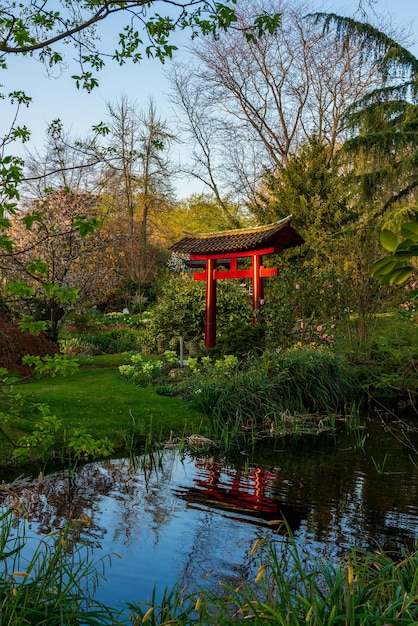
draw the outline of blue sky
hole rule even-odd
[[[73,68],[48,79],[44,66],[28,58],[17,58],[9,62],[9,71],[0,78],[5,93],[20,88],[33,98],[32,104],[20,114],[19,123],[24,123],[32,130],[32,139],[29,146],[41,149],[47,123],[58,117],[62,120],[66,128],[77,136],[85,135],[90,127],[105,118],[105,102],[117,100],[124,93],[141,108],[146,108],[150,97],[154,98],[160,115],[169,122],[175,116],[170,102],[169,89],[165,72],[169,71],[169,61],[163,67],[159,61],[144,59],[141,64],[135,65],[128,63],[122,67],[110,62],[106,69],[99,74],[100,86],[90,94],[77,90],[70,76],[77,71]],[[418,56],[418,12],[416,0],[375,0],[374,9],[378,15],[383,15],[391,23],[409,33],[411,42],[410,49]],[[358,4],[358,0],[322,0],[323,10],[335,12],[344,15],[352,15]],[[4,100],[0,105],[0,134],[4,133],[11,116],[11,111],[3,110],[5,106]],[[199,190],[195,185],[183,182],[179,192],[180,197]]]

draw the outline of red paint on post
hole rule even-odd
[[[207,258],[206,263],[206,303],[205,326],[205,345],[208,349],[214,347],[216,343],[216,281],[214,276],[215,268],[215,261],[211,258]]]

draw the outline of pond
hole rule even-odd
[[[3,506],[15,506],[17,497],[28,512],[32,535],[48,534],[69,519],[85,520],[80,525],[80,538],[92,546],[95,558],[111,555],[104,562],[104,574],[95,597],[113,607],[121,608],[123,602],[148,601],[157,585],[157,596],[178,581],[183,585],[217,585],[221,582],[236,584],[254,575],[259,564],[250,553],[256,539],[269,535],[279,546],[285,541],[286,530],[281,520],[285,517],[304,559],[323,556],[332,559],[340,557],[354,544],[373,550],[378,546],[388,551],[399,553],[405,545],[412,547],[418,535],[418,472],[417,435],[403,422],[386,424],[375,416],[365,429],[350,435],[346,433],[271,443],[265,439],[252,458],[240,450],[231,460],[185,454],[171,448],[139,459],[115,459],[88,464],[71,474],[61,472],[45,476],[42,486],[35,480],[15,484],[13,496],[3,490],[0,495]]]

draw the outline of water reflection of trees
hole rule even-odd
[[[94,546],[100,546],[100,542],[109,530],[107,512],[111,512],[113,529],[113,541],[126,545],[137,540],[145,526],[153,531],[156,544],[162,526],[169,524],[171,512],[168,504],[167,491],[171,481],[171,472],[174,458],[172,454],[166,456],[164,465],[159,466],[145,458],[138,462],[133,459],[111,460],[88,464],[75,470],[58,472],[47,475],[41,479],[20,478],[8,484],[0,484],[0,504],[12,510],[18,515],[26,518],[36,524],[40,533],[48,533],[61,528],[67,523],[75,522],[78,538]]]
[[[405,545],[412,546],[418,533],[418,475],[417,468],[410,458],[410,450],[404,447],[381,428],[370,428],[365,448],[355,447],[355,439],[344,435],[322,447],[303,445],[274,454],[266,467],[280,468],[281,479],[275,486],[277,497],[290,504],[303,503],[310,508],[304,531],[305,539],[329,546],[332,551],[339,547],[341,551],[354,543],[368,549],[375,549],[377,544],[385,550],[399,551]],[[387,463],[382,474],[376,470],[376,460],[381,460],[388,451]]]

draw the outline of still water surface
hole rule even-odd
[[[28,510],[33,534],[43,534],[62,526],[66,520],[88,516],[89,525],[80,525],[80,537],[92,545],[95,559],[111,554],[110,562],[105,560],[105,574],[95,597],[109,605],[120,608],[122,602],[149,601],[155,584],[159,594],[178,581],[183,585],[215,585],[226,581],[234,585],[255,574],[259,563],[249,554],[256,538],[269,536],[280,546],[286,534],[279,522],[284,515],[305,558],[323,556],[334,560],[354,544],[373,550],[378,545],[387,550],[399,552],[404,545],[413,546],[418,534],[418,457],[411,434],[397,428],[397,439],[385,430],[379,420],[369,421],[368,429],[355,436],[343,434],[299,441],[290,445],[282,442],[271,446],[265,443],[253,459],[241,452],[232,460],[181,455],[177,450],[165,450],[162,455],[151,457],[146,464],[126,459],[115,459],[86,465],[70,477],[63,472],[46,476],[42,488],[34,481],[18,491]],[[5,505],[11,504],[10,495],[0,495]]]

